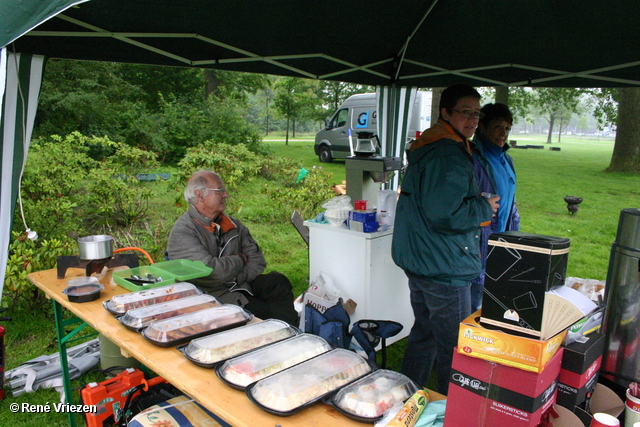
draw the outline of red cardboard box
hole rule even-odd
[[[540,374],[464,355],[455,350],[453,358],[452,371],[448,392],[444,426],[449,427],[498,426],[521,427],[533,427],[540,423],[543,413],[555,403],[557,380],[560,370],[563,350],[558,351]]]
[[[591,333],[583,343],[577,342],[564,346],[564,351],[561,371],[559,377],[559,385],[558,390],[557,403],[570,409],[583,404],[593,391],[597,382],[598,372],[601,365],[605,338],[604,334],[598,333]]]

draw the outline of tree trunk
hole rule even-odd
[[[617,130],[612,158],[609,166],[605,171],[612,172],[627,172],[640,173],[640,88],[622,88],[618,90],[620,94],[619,99],[618,111]]]
[[[209,69],[205,69],[204,74],[206,83],[205,84],[205,94],[208,99],[210,94],[217,92],[217,90],[221,83],[214,71],[215,70]]]
[[[558,137],[558,143],[562,142],[561,141],[561,135],[563,128],[562,123],[563,125],[563,118],[561,117],[560,119]]]
[[[495,97],[495,103],[501,103],[507,105],[508,105],[509,91],[509,87],[507,86],[499,86],[494,89],[496,90]]]
[[[551,114],[549,120],[549,127],[547,139],[547,144],[551,144],[552,142],[552,135],[555,119],[555,115],[553,114]]]
[[[439,87],[435,88],[432,88],[432,97],[431,120],[431,125],[436,123],[440,115],[440,111],[439,106],[441,95],[445,88],[443,87]]]
[[[288,115],[287,115],[286,133],[285,141],[285,145],[289,146],[288,145],[289,131],[290,120],[290,116]]]

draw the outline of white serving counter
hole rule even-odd
[[[309,228],[309,248],[310,280],[314,280],[320,272],[326,273],[340,291],[340,295],[344,300],[351,299],[357,303],[355,311],[351,316],[351,324],[362,319],[397,321],[403,325],[403,331],[387,341],[388,345],[408,335],[414,320],[413,312],[410,303],[408,280],[405,274],[393,261],[391,256],[392,230],[372,233],[364,233],[330,225],[307,221],[303,224]]]

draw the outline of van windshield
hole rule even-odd
[[[340,109],[334,116],[331,123],[331,127],[333,128],[345,126],[347,122],[348,114],[348,109]]]

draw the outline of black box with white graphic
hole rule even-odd
[[[570,242],[569,238],[564,238],[513,231],[491,234],[489,238],[481,321],[486,328],[498,328],[516,334],[535,337],[539,339],[546,339],[558,333],[543,329],[543,312],[551,306],[562,303],[549,297],[545,304],[546,293],[554,287],[564,286]],[[582,316],[565,326],[568,327]]]

